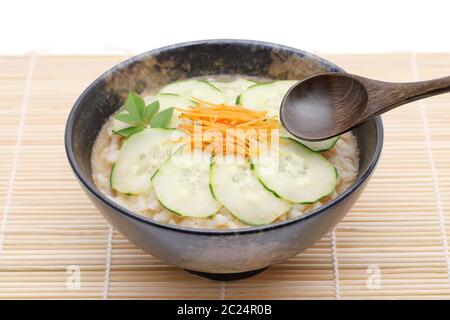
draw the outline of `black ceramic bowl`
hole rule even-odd
[[[296,255],[316,242],[341,220],[358,199],[370,177],[380,156],[383,139],[382,123],[380,117],[366,123],[353,131],[357,138],[360,150],[360,170],[356,182],[340,196],[316,210],[298,218],[264,226],[233,230],[211,230],[195,229],[160,223],[134,213],[111,201],[96,188],[92,180],[90,159],[93,142],[107,118],[120,107],[129,91],[154,90],[168,83],[185,78],[223,74],[261,77],[275,79],[302,79],[318,73],[343,71],[336,66],[316,56],[296,49],[269,43],[239,40],[208,40],[174,45],[151,51],[126,60],[102,75],[84,91],[75,104],[68,118],[65,135],[66,152],[71,166],[79,182],[91,200],[107,220],[118,230],[136,245],[157,258],[207,277],[226,280],[249,276]]]

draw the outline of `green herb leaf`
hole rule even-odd
[[[122,136],[127,137],[146,128],[149,124],[154,128],[166,128],[169,124],[171,120],[174,108],[169,108],[158,113],[160,106],[159,101],[155,101],[146,106],[144,100],[137,94],[133,92],[130,92],[125,103],[125,108],[128,113],[121,112],[113,117],[117,120],[131,125],[131,126],[114,133]]]
[[[151,121],[155,114],[159,111],[159,107],[160,107],[159,101],[155,101],[145,107],[144,118],[145,123],[147,124]]]
[[[125,108],[137,121],[135,122],[138,122],[143,119],[145,107],[145,103],[143,99],[137,94],[133,92],[130,92],[125,103]]]
[[[156,114],[151,121],[150,126],[153,128],[166,128],[169,124],[171,120],[174,109],[173,107],[164,110]]]
[[[114,118],[119,121],[134,125],[138,125],[140,124],[140,120],[136,121],[135,116],[129,113],[120,113],[116,115],[115,114]]]
[[[135,126],[127,128],[115,132],[113,133],[126,137],[128,137],[133,134],[143,130],[146,127],[144,126]]]

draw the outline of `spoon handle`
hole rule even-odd
[[[450,92],[450,76],[425,81],[406,83],[394,83],[378,81],[373,81],[365,82],[369,98],[365,116],[371,116],[378,115],[401,105],[432,96],[448,92]]]

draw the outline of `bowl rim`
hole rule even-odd
[[[76,160],[72,146],[72,136],[75,119],[80,108],[82,100],[96,85],[113,72],[145,57],[152,56],[164,51],[199,45],[229,44],[240,45],[256,45],[271,48],[276,48],[296,53],[311,59],[316,60],[321,64],[332,68],[340,72],[346,71],[325,59],[305,51],[291,47],[274,43],[262,41],[238,39],[213,39],[211,40],[201,40],[184,42],[167,46],[152,50],[136,55],[125,60],[114,66],[102,74],[87,87],[78,98],[74,104],[67,118],[64,137],[65,151],[70,165],[76,177],[85,190],[103,204],[111,209],[132,219],[143,223],[177,232],[201,235],[230,236],[264,232],[280,228],[306,220],[327,211],[327,209],[343,201],[347,198],[355,191],[361,187],[372,174],[380,158],[384,137],[384,131],[382,121],[380,116],[373,119],[376,129],[376,142],[374,154],[367,168],[349,188],[327,203],[303,215],[278,222],[260,226],[253,226],[235,229],[208,229],[187,227],[160,222],[133,212],[111,200],[105,195],[92,183],[84,176]]]

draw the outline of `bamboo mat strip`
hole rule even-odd
[[[104,300],[108,299],[110,282],[111,265],[112,251],[112,245],[114,229],[111,225],[108,230],[107,249],[106,258],[105,275],[103,293],[103,298]]]
[[[0,298],[139,299],[252,299],[371,299],[450,298],[450,283],[448,242],[450,234],[450,125],[450,95],[435,97],[397,109],[384,116],[385,132],[385,146],[380,163],[371,181],[355,207],[333,231],[303,253],[270,269],[259,276],[238,282],[220,283],[194,277],[178,268],[164,263],[142,252],[109,226],[90,203],[74,179],[66,160],[63,145],[63,129],[70,108],[81,91],[102,72],[125,58],[121,56],[38,56],[0,57],[0,240]],[[391,81],[410,81],[450,75],[450,54],[405,54],[384,55],[332,55],[326,57],[350,72]]]
[[[337,253],[336,227],[332,229],[331,236],[332,260],[334,275],[334,286],[335,296],[336,300],[340,300],[340,282],[339,269]]]
[[[12,194],[16,173],[19,154],[22,141],[23,132],[25,115],[28,103],[29,91],[34,67],[35,57],[36,56],[32,55],[29,60],[29,65],[27,75],[25,81],[25,86],[21,105],[20,110],[18,130],[14,151],[11,168],[10,178],[9,178],[6,196],[2,218],[2,222],[0,226],[0,255],[2,254],[4,239],[4,235],[7,221],[8,217]]]
[[[427,147],[427,153],[430,164],[431,173],[433,182],[433,187],[436,197],[436,201],[439,224],[440,233],[442,238],[442,243],[444,254],[447,270],[448,279],[450,282],[450,262],[448,250],[448,242],[445,227],[444,217],[443,213],[441,193],[437,175],[436,170],[435,162],[432,149],[432,143],[430,137],[429,127],[427,114],[426,110],[424,106],[424,102],[425,101],[421,100],[417,103],[419,104],[422,118],[422,124],[424,128],[424,134]],[[414,81],[420,81],[419,73],[418,72],[417,57],[416,53],[412,53],[411,58],[413,78]]]

